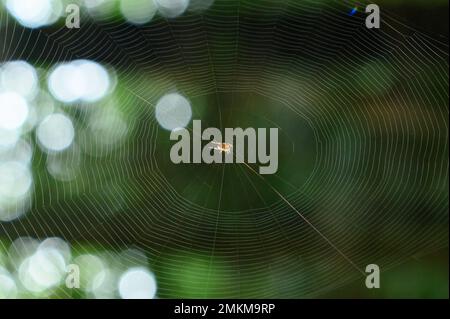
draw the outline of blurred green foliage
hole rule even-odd
[[[126,70],[123,65],[115,66],[119,81],[114,94],[98,105],[108,111],[112,106],[128,124],[127,138],[105,152],[96,152],[96,144],[81,161],[81,169],[74,180],[63,182],[51,178],[46,170],[44,153],[36,148],[33,163],[34,178],[37,182],[31,213],[17,223],[2,224],[0,230],[0,265],[6,264],[6,250],[14,236],[30,234],[39,238],[51,235],[64,238],[73,245],[74,257],[83,253],[101,254],[134,245],[145,251],[158,280],[160,298],[249,297],[273,297],[448,298],[448,253],[442,250],[436,255],[412,260],[404,244],[415,232],[434,233],[425,238],[418,249],[425,249],[435,241],[448,244],[448,218],[443,212],[448,205],[448,175],[413,180],[399,178],[393,173],[408,169],[412,175],[436,163],[447,163],[448,136],[438,135],[448,127],[448,120],[441,117],[448,92],[448,79],[435,76],[441,65],[425,65],[419,55],[412,56],[410,63],[421,66],[406,75],[398,70],[394,56],[389,60],[358,56],[354,64],[343,70],[341,60],[325,66],[331,81],[321,81],[322,74],[315,74],[308,69],[314,59],[289,48],[271,48],[274,57],[272,61],[263,54],[254,58],[254,69],[270,70],[268,78],[247,77],[237,63],[221,62],[232,52],[245,58],[247,46],[252,49],[252,37],[240,34],[238,39],[233,28],[208,39],[208,54],[200,50],[211,61],[202,63],[187,76],[185,69],[196,63],[176,64],[169,53],[162,58],[163,69],[145,70]],[[278,175],[261,180],[242,168],[181,167],[171,164],[168,158],[170,146],[169,133],[157,127],[151,107],[163,93],[176,91],[191,92],[195,119],[200,118],[207,126],[224,127],[270,126],[274,123],[281,125],[280,159],[282,164]],[[321,225],[324,232],[343,234],[332,239],[354,254],[360,264],[371,261],[357,253],[371,249],[381,255],[392,268],[383,273],[381,291],[373,292],[362,287],[363,280],[356,274],[334,279],[349,266],[311,231],[305,231],[295,213],[281,209],[279,197],[268,187],[267,182],[288,197],[301,189],[294,203]],[[446,0],[379,0],[380,5],[390,8],[406,6],[418,14],[426,12],[426,8],[449,7]],[[74,118],[82,141],[97,134],[86,129],[89,109],[58,106]],[[418,100],[427,101],[426,105],[412,103],[395,108],[408,98],[405,94],[410,87],[409,77],[416,80]],[[433,118],[434,132],[424,138],[417,132],[431,122],[417,115],[424,106]],[[193,40],[187,35],[178,40],[181,48],[204,46],[204,39]],[[341,156],[338,165],[329,157],[318,163],[317,159],[327,146]],[[52,297],[85,297],[84,293],[61,288]],[[322,95],[307,94],[304,101],[295,100],[293,92],[313,92],[312,88]],[[337,178],[324,179],[308,184],[313,172]],[[349,211],[334,211],[335,203],[348,202]],[[386,216],[387,211],[402,210],[405,206],[410,208],[401,216]],[[342,288],[332,291],[315,291],[315,287],[327,287],[326,280],[333,282],[329,289]],[[244,89],[256,79],[260,82],[254,93]],[[370,134],[355,139],[353,132],[366,129]],[[238,0],[227,2],[227,8],[234,14]],[[202,76],[214,72],[217,77],[213,84]],[[423,196],[422,189],[432,189],[434,198]],[[441,32],[439,21],[430,21],[430,25]],[[48,69],[52,66],[46,61],[34,61]],[[397,233],[390,226],[395,223],[403,228]],[[371,183],[359,191],[357,186],[366,181]],[[355,241],[345,241],[349,233],[355,235]],[[338,102],[353,100],[354,105],[343,105]],[[392,146],[401,145],[402,152],[396,153]],[[300,117],[291,105],[300,105]],[[151,43],[156,52],[164,45]],[[368,97],[371,104],[356,104]],[[374,160],[381,153],[392,157]],[[223,74],[224,79],[222,90],[217,88]],[[275,62],[278,58],[286,62],[284,67]],[[262,39],[253,41],[264,48]],[[197,56],[184,54],[194,62]],[[399,262],[395,267],[388,263],[392,260]],[[364,145],[375,145],[363,152]],[[402,130],[405,121],[410,130]],[[346,109],[351,116],[341,116]],[[116,7],[113,15],[120,17]],[[227,93],[226,86],[235,88]],[[380,191],[381,185],[390,185]]]

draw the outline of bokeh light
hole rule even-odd
[[[6,130],[2,128],[0,128],[0,150],[6,150],[15,145],[18,140],[19,140],[20,136],[20,132],[18,129],[14,130]]]
[[[0,74],[1,74],[0,89],[7,91],[11,91],[16,93],[24,97],[29,98],[33,97],[37,93],[38,85],[38,76],[35,68],[28,63],[24,61],[15,61],[6,63],[2,66]]]
[[[19,268],[19,278],[26,289],[34,293],[40,293],[59,284],[66,272],[66,261],[63,254],[64,252],[56,247],[52,247],[52,245],[45,245],[43,242],[32,255],[24,259]]]
[[[30,164],[33,154],[33,146],[27,141],[23,139],[18,139],[10,148],[3,150],[0,147],[0,162],[16,161],[25,164]]]
[[[27,101],[20,95],[16,93],[12,92],[5,92],[0,94],[0,129],[11,130],[17,129],[22,126],[25,122],[27,118],[29,111]]]
[[[182,128],[186,127],[190,121],[192,116],[192,111],[191,106],[189,102],[186,98],[179,94],[175,93],[170,94],[166,95],[159,100],[156,106],[156,118],[159,124],[165,129],[170,131],[175,129]]]
[[[142,267],[129,268],[120,278],[119,285],[119,291],[121,298],[126,299],[154,299],[157,290],[156,281],[152,273],[151,273],[146,269]]]
[[[143,0],[136,0],[132,1],[126,0],[120,0],[120,9],[123,16],[130,22],[134,24],[144,24],[150,21],[154,16],[157,10],[157,7],[153,1]]]
[[[94,292],[100,288],[106,280],[107,276],[107,269],[105,264],[102,259],[95,255],[91,254],[84,254],[79,256],[74,259],[74,264],[78,265],[83,276],[80,277],[80,284],[81,288],[89,292]]]
[[[189,3],[189,0],[154,0],[157,5],[159,11],[162,16],[169,18],[174,18],[184,13],[188,7]]]
[[[32,255],[39,246],[39,241],[34,238],[30,237],[17,237],[10,245],[8,251],[8,260],[13,268],[18,269],[23,260],[28,257]]]
[[[89,9],[97,8],[98,7],[104,4],[107,0],[84,0],[84,5]]]
[[[74,139],[75,133],[73,124],[71,119],[63,114],[59,113],[57,114],[53,114],[48,116],[42,121],[37,129],[37,137],[39,142],[43,149],[49,152],[58,152],[62,151],[67,148],[71,145]]]
[[[48,80],[49,89],[53,96],[58,100],[65,103],[72,103],[77,101],[90,102],[95,102],[101,99],[107,94],[110,87],[110,78],[105,68],[98,63],[86,60],[75,60],[75,61],[57,66],[51,73]]]
[[[84,60],[76,61],[73,63],[75,67],[78,67],[82,75],[84,83],[84,89],[81,96],[81,99],[86,102],[95,102],[103,98],[107,93],[109,89],[110,85],[110,79],[108,73],[104,67],[97,63],[90,61]]]
[[[14,279],[10,273],[4,268],[0,265],[0,299],[12,299],[16,297],[17,295],[17,287]]]
[[[17,161],[11,161],[7,162],[0,162],[0,221],[6,222],[11,221],[22,216],[26,211],[28,207],[33,181],[31,171],[27,165]]]
[[[83,151],[93,156],[103,156],[108,154],[112,150],[120,146],[125,139],[129,131],[129,128],[124,116],[118,109],[115,103],[109,103],[107,107],[99,107],[89,112],[86,126],[80,130],[80,145]]]
[[[27,166],[19,162],[12,161],[0,164],[0,196],[4,198],[13,198],[11,199],[19,198],[23,196],[29,191],[32,184],[32,178],[31,173]]]
[[[19,23],[28,28],[38,28],[53,23],[59,18],[62,13],[62,4],[60,0],[6,0],[6,7],[10,13],[16,18]]]
[[[58,237],[51,237],[40,240],[30,237],[17,237],[9,246],[8,251],[2,251],[2,243],[0,240],[0,298],[13,298],[17,297],[36,298],[50,297],[59,294],[70,294],[75,293],[90,298],[108,299],[113,298],[154,298],[157,290],[157,284],[154,274],[147,268],[147,257],[143,252],[131,247],[117,253],[112,251],[95,249],[87,252],[86,247],[74,249],[67,241]],[[79,278],[75,281],[80,283],[74,291],[66,285],[70,271],[75,265],[78,269]]]
[[[73,145],[62,152],[48,154],[47,159],[47,169],[50,174],[57,180],[62,181],[70,181],[74,179],[77,175],[79,171],[81,160],[81,155],[79,150],[77,146]]]

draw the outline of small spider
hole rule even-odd
[[[217,150],[221,152],[226,152],[224,153],[228,154],[230,153],[233,146],[229,143],[221,143],[214,141],[213,141],[210,143],[216,146],[211,147],[209,148]]]

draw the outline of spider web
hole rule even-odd
[[[132,245],[145,251],[156,274],[159,297],[180,297],[180,285],[189,297],[313,297],[356,280],[363,282],[365,265],[376,263],[385,271],[412,257],[448,246],[448,45],[400,23],[390,13],[382,11],[382,27],[378,31],[365,28],[365,15],[348,16],[348,12],[356,3],[349,1],[246,0],[234,1],[216,0],[213,6],[202,14],[188,12],[175,19],[156,17],[151,23],[137,27],[108,16],[95,19],[84,12],[80,30],[69,30],[63,27],[32,30],[21,28],[3,12],[2,20],[7,21],[2,40],[2,60],[24,59],[46,69],[61,61],[91,59],[113,67],[118,75],[114,101],[127,120],[130,135],[122,145],[106,150],[96,146],[96,135],[77,134],[77,144],[93,145],[83,157],[83,172],[70,183],[56,183],[47,173],[36,173],[33,206],[25,217],[10,223],[1,223],[0,232],[12,240],[20,236],[60,236],[83,252],[85,242],[107,247],[112,254]],[[170,135],[159,127],[154,115],[154,108],[159,99],[168,92],[178,92],[192,101],[193,119],[201,119],[209,127],[280,127],[280,168],[276,175],[261,177],[246,165],[209,165],[175,166],[169,161]],[[88,118],[90,110],[69,110],[80,128]],[[46,155],[35,154],[34,167],[41,167]]]

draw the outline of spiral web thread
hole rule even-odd
[[[367,30],[364,23],[365,15],[348,16],[348,11],[356,3],[337,1],[218,1],[202,14],[187,13],[175,19],[157,18],[147,25],[136,27],[106,16],[99,20],[83,15],[81,29],[69,31],[65,28],[34,30],[23,29],[3,12],[2,60],[24,59],[47,69],[58,62],[84,58],[99,61],[116,68],[119,86],[116,95],[133,131],[134,141],[113,150],[108,156],[115,164],[103,167],[102,152],[86,159],[88,180],[82,178],[49,190],[53,178],[45,174],[34,176],[36,197],[43,201],[34,204],[27,216],[11,223],[1,223],[0,232],[12,241],[19,236],[61,236],[73,245],[88,242],[109,245],[111,254],[133,244],[145,251],[157,275],[160,296],[174,296],[176,287],[170,286],[170,276],[184,266],[162,255],[168,250],[180,252],[194,260],[208,254],[204,276],[196,278],[207,283],[190,282],[193,297],[297,297],[315,296],[350,282],[363,279],[352,263],[360,270],[373,262],[387,270],[415,256],[448,246],[448,45],[400,23],[387,12],[382,12],[382,29]],[[278,191],[279,201],[267,204],[261,194],[262,206],[230,212],[221,209],[221,194],[215,210],[183,198],[159,166],[157,152],[162,134],[153,113],[155,104],[163,94],[175,90],[191,100],[207,95],[217,96],[217,115],[221,123],[220,95],[225,94],[253,94],[279,101],[289,113],[306,121],[313,128],[317,150],[313,171],[305,184]],[[243,187],[252,188],[256,175],[247,167],[238,165],[231,168]],[[223,185],[225,168],[209,177],[210,184]],[[156,86],[148,86],[148,79],[158,79]],[[270,190],[272,178],[264,184]],[[95,135],[77,138],[96,139]],[[79,113],[81,123],[85,114]]]

